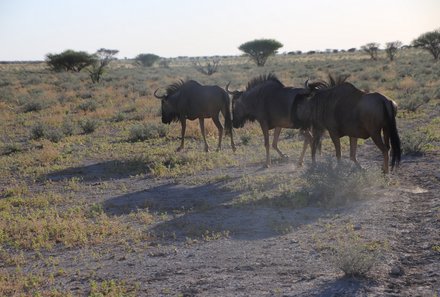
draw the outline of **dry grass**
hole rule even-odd
[[[301,171],[294,179],[291,175],[269,174],[263,171],[251,176],[244,176],[234,179],[228,177],[227,168],[262,164],[265,155],[260,127],[254,122],[234,131],[238,151],[232,154],[229,137],[223,138],[223,151],[213,152],[217,144],[217,129],[210,119],[205,122],[211,152],[204,154],[198,121],[188,122],[186,148],[181,154],[174,152],[180,142],[180,124],[174,123],[167,127],[166,133],[134,142],[129,142],[132,126],[161,125],[160,101],[154,98],[153,91],[157,88],[163,88],[179,79],[195,79],[204,84],[215,84],[223,87],[231,80],[231,88],[243,89],[251,78],[263,73],[274,72],[287,85],[302,86],[306,79],[323,79],[329,74],[351,73],[350,81],[360,88],[382,92],[399,103],[398,130],[429,136],[429,143],[423,146],[423,151],[439,150],[440,135],[438,106],[440,98],[439,63],[434,64],[416,49],[401,51],[394,63],[383,60],[373,63],[363,53],[346,53],[286,56],[280,55],[271,58],[265,67],[257,67],[243,57],[223,57],[217,74],[206,76],[196,71],[189,58],[172,59],[168,68],[145,68],[132,66],[131,61],[123,60],[115,62],[99,84],[91,84],[86,73],[52,73],[42,64],[18,65],[0,65],[0,151],[0,258],[14,268],[29,264],[24,254],[34,251],[73,249],[110,244],[123,245],[128,242],[149,241],[148,228],[164,218],[147,210],[140,210],[115,216],[106,212],[101,203],[110,195],[124,195],[133,177],[148,178],[183,178],[216,169],[221,177],[208,175],[198,178],[202,183],[220,181],[225,185],[223,190],[237,191],[241,194],[232,202],[239,206],[254,205],[287,208],[305,207],[311,204],[328,207],[363,198],[371,187],[381,187],[376,175],[380,169],[360,173],[348,170],[350,176],[343,175],[331,162],[319,164],[316,172]],[[56,282],[56,276],[6,271],[2,269],[0,279],[0,295],[69,296],[64,292],[51,290],[51,284]],[[98,296],[130,295],[136,287],[122,281],[102,280],[95,283],[89,293]],[[284,131],[278,146],[296,161],[303,141]],[[228,237],[227,231],[195,227],[198,238],[208,241]],[[352,247],[337,246],[339,262],[347,258],[345,249],[357,257],[363,257],[362,243],[358,246],[353,243]],[[31,131],[39,122],[52,132],[59,128],[61,135],[51,134],[32,140]],[[60,180],[50,180],[50,176],[74,168],[79,172]],[[86,133],[81,126],[87,119],[100,122]],[[90,163],[109,164],[89,174],[86,169]],[[324,151],[334,151],[332,145],[327,138],[324,142]],[[343,141],[343,152],[348,152],[348,141]],[[275,226],[276,230],[289,230],[289,226]],[[420,104],[416,109],[411,110],[411,106]],[[278,156],[272,151],[274,161]]]

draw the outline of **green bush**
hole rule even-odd
[[[408,131],[401,134],[401,145],[403,154],[408,155],[423,155],[426,151],[430,144],[433,140],[432,136],[422,132],[418,131]]]
[[[94,132],[98,126],[99,122],[98,120],[92,119],[87,119],[80,122],[80,126],[83,131],[84,134],[90,134]]]
[[[19,152],[23,151],[23,148],[21,144],[19,143],[9,143],[4,145],[0,153],[0,155],[10,155]]]
[[[66,136],[70,136],[74,134],[75,128],[73,122],[69,119],[65,119],[63,122],[62,127],[61,129],[63,134]]]
[[[31,139],[36,140],[43,138],[46,134],[47,128],[43,123],[38,123],[31,128],[30,137]]]
[[[83,102],[79,104],[77,108],[85,112],[91,111],[90,112],[96,111],[96,110],[98,106],[97,102],[95,100],[91,99]]]
[[[61,130],[57,129],[48,129],[45,133],[44,137],[52,142],[57,143],[62,139],[64,135],[63,134]]]
[[[25,113],[29,112],[40,111],[44,108],[44,104],[42,102],[35,100],[28,102],[23,106],[23,110]]]
[[[249,144],[251,140],[251,136],[249,135],[242,135],[240,138],[243,145],[247,145]]]
[[[42,123],[38,123],[31,128],[30,137],[31,139],[36,140],[44,138],[56,143],[60,141],[63,137],[64,136],[62,130],[54,127],[49,127],[46,125]]]
[[[138,124],[132,127],[129,134],[129,141],[132,142],[142,141],[155,138],[161,137],[165,137],[168,133],[168,127],[164,125],[160,124],[155,124],[147,123],[143,125]]]

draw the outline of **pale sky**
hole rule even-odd
[[[356,48],[370,42],[382,43],[398,40],[408,44],[422,33],[440,28],[440,0],[309,0],[305,1],[283,0],[119,0],[0,0],[0,61],[27,60],[44,60],[46,53],[58,53],[67,49],[82,50],[92,53],[100,48],[117,49],[119,58],[132,58],[141,53],[153,53],[163,57],[229,55],[239,55],[238,46],[247,41],[263,38],[276,39],[284,45],[278,52]]]

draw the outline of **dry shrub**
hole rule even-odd
[[[377,249],[372,249],[370,244],[368,242],[364,242],[357,236],[349,232],[349,235],[343,234],[331,248],[332,251],[328,257],[332,265],[344,272],[345,276],[352,277],[365,277],[368,272],[372,269],[372,267],[378,263],[380,255],[380,251]]]
[[[60,155],[60,151],[55,147],[53,143],[52,143],[48,140],[42,140],[42,149],[37,151],[35,158],[36,162],[41,166],[45,166],[49,165],[53,163],[58,159]]]
[[[399,89],[406,90],[408,91],[411,90],[415,89],[418,85],[418,84],[413,78],[409,76],[406,76],[399,82],[398,87],[399,85]]]
[[[343,160],[336,165],[333,159],[327,159],[326,161],[318,163],[306,171],[304,178],[308,183],[303,189],[309,193],[317,204],[324,206],[333,206],[345,203],[349,201],[354,201],[369,197],[381,186],[385,183],[379,170],[375,168],[363,169],[358,168],[353,162]]]
[[[135,125],[131,127],[129,135],[128,141],[133,142],[142,141],[167,136],[169,128],[166,126],[162,124],[147,123],[142,125],[140,124]]]

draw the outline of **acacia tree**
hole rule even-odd
[[[283,44],[273,39],[260,39],[256,40],[250,41],[239,46],[239,50],[243,51],[246,54],[259,66],[264,66],[269,56],[276,54],[279,48],[283,47]]]
[[[394,41],[392,42],[388,42],[387,41],[385,50],[387,55],[391,62],[392,61],[393,61],[395,56],[402,45],[402,42],[398,41]]]
[[[46,62],[51,69],[55,71],[66,71],[79,72],[83,69],[94,64],[96,61],[95,55],[91,55],[83,51],[66,50],[59,54],[50,54],[50,53],[46,55]]]
[[[88,70],[91,79],[93,83],[97,83],[101,80],[100,79],[103,74],[105,69],[111,61],[115,59],[114,55],[115,56],[119,51],[110,49],[101,48],[94,54],[95,60],[95,61]]]
[[[372,43],[368,43],[362,46],[361,45],[361,49],[370,55],[371,59],[376,60],[377,60],[378,54],[378,50],[380,45],[379,43],[371,42]]]
[[[144,54],[140,54],[135,57],[135,61],[139,64],[145,67],[151,67],[156,61],[160,59],[160,57],[154,54],[148,53],[142,53]]]
[[[196,70],[201,73],[209,76],[217,72],[220,64],[220,59],[216,58],[210,59],[206,58],[204,63],[200,63],[200,59],[196,59],[192,62]]]
[[[421,35],[411,43],[414,47],[418,47],[426,50],[430,52],[433,56],[436,61],[439,60],[440,56],[440,29],[438,29],[433,31],[425,33]]]

